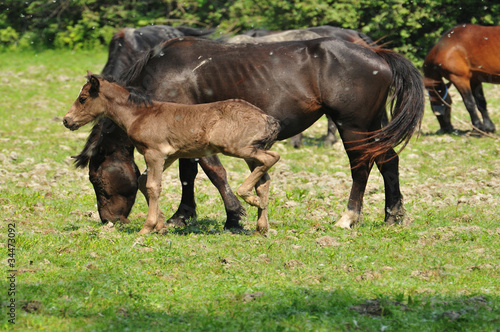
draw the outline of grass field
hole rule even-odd
[[[235,234],[223,230],[225,216],[221,198],[200,169],[196,187],[198,218],[184,228],[173,228],[165,235],[138,236],[148,210],[144,198],[139,195],[127,226],[102,226],[97,214],[95,198],[86,170],[74,170],[71,157],[83,147],[90,125],[74,133],[65,129],[60,121],[84,84],[86,69],[99,73],[106,62],[107,53],[103,50],[95,53],[52,51],[40,53],[0,53],[0,202],[2,227],[0,241],[4,274],[0,283],[1,329],[13,331],[39,330],[56,331],[408,331],[499,331],[500,324],[500,136],[479,138],[467,136],[469,117],[456,90],[451,90],[455,105],[452,113],[454,125],[465,133],[452,135],[436,135],[437,121],[427,105],[421,132],[401,154],[400,165],[402,187],[407,213],[412,223],[408,226],[387,227],[383,225],[384,190],[382,180],[376,169],[372,171],[364,201],[364,223],[351,230],[338,229],[332,226],[345,209],[351,184],[347,157],[340,142],[331,148],[322,147],[320,138],[326,132],[326,119],[307,130],[304,148],[294,149],[286,142],[278,142],[274,148],[283,158],[271,171],[270,231],[268,237],[252,236],[256,218],[256,209],[246,206],[249,215],[243,222],[248,232]],[[167,216],[175,211],[180,197],[177,164],[164,173],[161,206]],[[249,172],[241,160],[222,157],[234,189]],[[500,87],[486,86],[486,94],[492,119],[500,130]],[[15,312],[15,324],[9,323],[10,312]],[[142,171],[145,165],[138,154],[137,161]],[[15,311],[11,311],[11,299],[15,300]],[[12,269],[18,271],[9,279]]]

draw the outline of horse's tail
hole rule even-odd
[[[422,77],[419,71],[409,60],[393,51],[379,48],[373,50],[388,63],[392,73],[392,78],[390,86],[392,93],[390,115],[391,113],[391,120],[386,126],[376,131],[367,133],[367,137],[361,140],[364,143],[350,149],[366,152],[358,159],[357,166],[367,161],[373,162],[375,158],[386,153],[391,149],[399,144],[403,144],[398,153],[407,145],[417,127],[419,128],[424,114],[424,94],[423,90]]]
[[[82,151],[77,156],[73,156],[74,160],[74,164],[76,168],[85,168],[89,164],[90,160],[96,153],[98,144],[100,143],[102,130],[103,126],[101,121],[95,123],[88,137],[85,145]]]

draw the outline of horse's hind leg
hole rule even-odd
[[[347,209],[342,216],[340,220],[335,223],[335,226],[345,228],[349,228],[353,225],[361,222],[361,216],[364,193],[366,188],[368,177],[373,164],[368,162],[356,166],[350,156],[351,162],[351,174],[353,182],[348,202]]]
[[[351,167],[351,175],[353,182],[348,202],[347,209],[343,214],[340,220],[335,223],[335,226],[343,228],[349,228],[353,225],[361,222],[361,216],[364,193],[365,191],[368,179],[373,163],[368,161],[361,163],[358,162],[358,158],[366,151],[354,150],[350,150],[350,149],[362,143],[351,143],[363,139],[363,136],[355,133],[342,127],[339,127],[339,131],[343,140],[346,151],[348,155]]]
[[[482,116],[484,129],[487,132],[495,132],[495,125],[491,120],[488,113],[487,108],[487,104],[481,82],[472,81],[471,84],[472,91],[478,108]]]
[[[376,163],[384,181],[385,193],[385,223],[388,225],[392,225],[398,223],[403,223],[404,221],[405,212],[403,204],[403,198],[400,190],[399,177],[399,160],[398,156],[394,150],[390,149],[384,156],[380,156],[376,158]]]
[[[268,203],[269,199],[270,177],[268,172],[264,173],[255,186],[255,190],[260,201],[258,208],[258,212],[257,227],[256,229],[258,233],[265,233],[269,229],[268,220]],[[251,171],[253,171],[257,166],[257,164],[251,161],[246,161]]]
[[[472,92],[471,87],[470,81],[466,78],[455,76],[450,76],[450,79],[453,83],[461,95],[462,98],[467,110],[470,114],[472,125],[477,128],[481,130],[486,131],[481,120],[478,116],[476,109],[476,105],[474,97]]]

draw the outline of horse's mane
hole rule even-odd
[[[102,134],[102,121],[98,121],[93,127],[88,137],[84,147],[82,151],[76,156],[72,156],[75,160],[74,163],[76,168],[85,168],[89,164],[90,160],[95,154],[97,150],[96,148],[100,142],[100,138]]]
[[[152,105],[153,99],[153,98],[142,89],[134,87],[126,87],[126,88],[130,93],[129,97],[128,98],[128,102],[130,102],[137,105],[141,105],[148,106]]]
[[[170,40],[165,42],[161,43],[152,49],[147,52],[135,62],[135,64],[127,70],[123,72],[118,81],[121,84],[125,86],[130,85],[130,83],[134,81],[139,75],[143,69],[150,59],[161,53],[161,51],[166,45],[170,43]]]

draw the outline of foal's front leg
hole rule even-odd
[[[159,209],[159,199],[161,191],[161,181],[164,164],[164,157],[159,151],[149,150],[144,153],[145,160],[147,167],[147,172],[146,189],[149,201],[148,214],[144,225],[139,234],[144,234],[149,233],[162,227],[163,222],[158,223]]]

